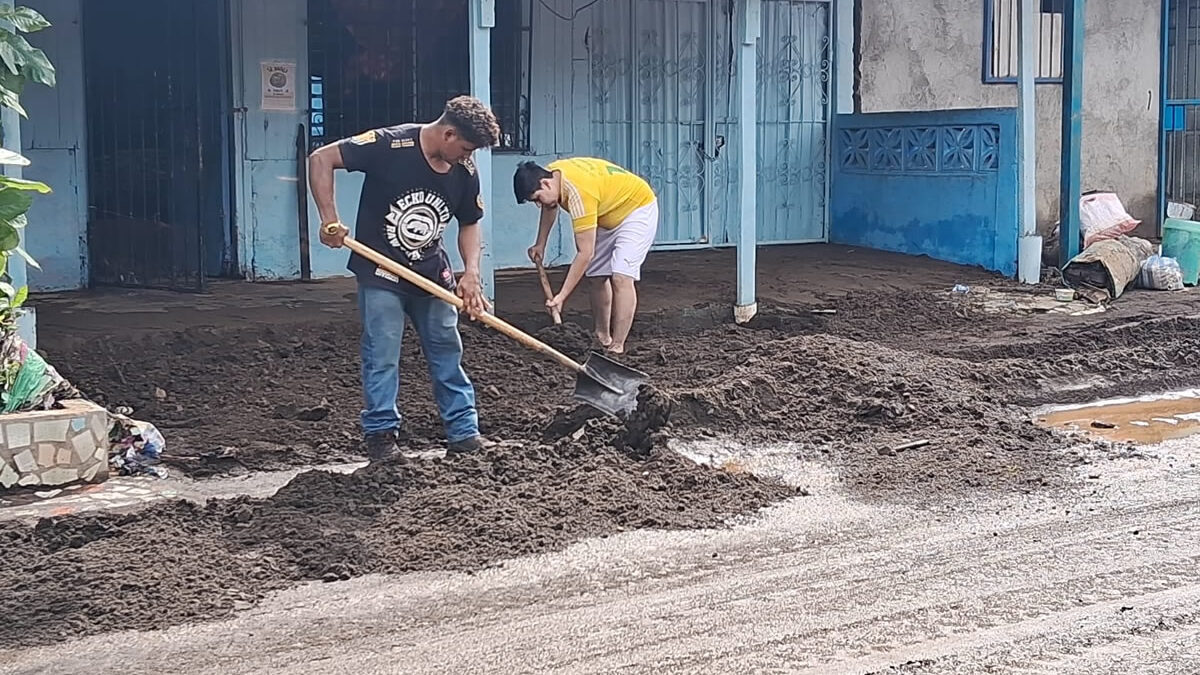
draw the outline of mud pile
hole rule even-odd
[[[672,390],[677,403],[673,424],[715,431],[737,429],[738,439],[796,443],[801,452],[830,460],[850,487],[875,493],[901,494],[932,489],[943,492],[984,487],[1006,489],[1041,486],[1057,482],[1070,458],[1062,453],[1064,440],[1032,424],[1025,411],[1009,403],[1002,392],[988,388],[979,378],[980,365],[961,360],[934,356],[826,335],[782,337],[709,356],[707,364],[690,366],[691,383]]]
[[[939,354],[966,359],[982,365],[973,375],[976,380],[990,388],[1007,392],[1013,402],[1026,405],[1084,402],[1106,397],[1155,392],[1194,386],[1200,381],[1200,317],[1116,317],[1094,326],[1063,332],[1028,332],[1008,341],[983,346],[951,343],[931,347]]]
[[[1052,480],[1063,464],[1053,450],[1065,444],[1027,422],[1028,412],[1009,403],[1029,403],[1041,385],[1033,354],[1063,336],[1027,332],[1028,348],[980,339],[994,332],[970,307],[935,294],[881,292],[832,300],[837,314],[814,314],[810,308],[784,307],[765,310],[751,328],[725,324],[690,330],[660,328],[660,316],[638,321],[639,336],[622,361],[649,374],[654,385],[678,399],[670,433],[683,439],[705,431],[744,440],[795,442],[807,456],[830,461],[853,489],[874,493],[1039,486]],[[359,459],[359,391],[356,329],[328,320],[278,329],[192,330],[127,344],[97,345],[106,358],[96,358],[94,348],[56,356],[80,388],[107,403],[133,405],[138,416],[158,423],[170,442],[168,462],[193,477]],[[464,325],[465,365],[477,388],[482,431],[495,438],[551,444],[591,422],[592,414],[568,405],[573,378],[567,370],[492,332]],[[401,404],[409,434],[420,443],[436,444],[442,434],[416,339],[405,343]],[[537,335],[577,359],[590,347],[590,331],[574,322],[548,327],[542,314]],[[1109,332],[1086,333],[1114,364],[1113,370],[1127,374],[1145,359],[1128,360],[1132,347]],[[1047,374],[1086,372],[1088,353],[1065,354],[1041,362]],[[920,440],[929,444],[891,455],[893,449]],[[316,406],[324,416],[289,415]],[[918,326],[939,328],[942,334],[922,333]]]
[[[584,538],[640,528],[676,529],[720,526],[726,519],[798,494],[797,490],[740,473],[730,473],[699,466],[654,444],[670,410],[670,403],[652,391],[643,391],[639,415],[624,424],[595,419],[554,444],[510,444],[476,455],[440,460],[399,459],[346,474],[311,471],[299,475],[270,498],[219,500],[202,507],[184,502],[160,505],[134,514],[74,516],[43,520],[35,528],[18,522],[0,526],[0,639],[7,645],[27,645],[121,629],[149,629],[224,616],[250,606],[267,593],[305,581],[333,581],[371,573],[479,569],[516,556],[550,550]]]

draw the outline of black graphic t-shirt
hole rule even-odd
[[[365,245],[451,290],[457,285],[443,243],[443,234],[453,216],[461,226],[477,223],[484,213],[478,177],[470,160],[453,166],[445,175],[435,172],[420,149],[420,124],[407,124],[371,130],[339,142],[345,170],[365,173],[354,233],[355,238]],[[353,253],[347,266],[361,282],[415,295],[425,295],[424,291]]]

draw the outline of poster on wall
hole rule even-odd
[[[261,62],[261,82],[262,90],[261,109],[272,111],[296,111],[296,89],[295,85],[296,65],[295,61],[285,61],[272,60]]]

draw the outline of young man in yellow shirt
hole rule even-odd
[[[587,276],[596,338],[607,351],[616,354],[624,352],[636,309],[636,282],[640,280],[640,269],[655,238],[658,224],[658,208],[656,196],[647,182],[639,176],[603,159],[580,157],[554,161],[544,168],[533,162],[522,162],[514,173],[514,192],[518,204],[530,201],[537,203],[542,210],[536,243],[527,250],[530,259],[537,262],[543,259],[549,234],[557,219],[559,207],[565,208],[571,218],[577,252],[559,294],[547,302],[547,307],[560,310],[582,279]]]

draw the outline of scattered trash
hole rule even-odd
[[[908,450],[920,448],[930,444],[930,440],[921,439],[892,447],[891,449],[896,453],[902,452]]]
[[[1195,212],[1195,206],[1186,202],[1173,201],[1168,201],[1166,213],[1168,218],[1187,220],[1191,220]]]
[[[1093,420],[1091,423],[1091,427],[1099,429],[1114,429],[1117,425],[1112,423],[1099,420]]]
[[[159,401],[165,401],[168,396],[167,392],[163,388],[155,387],[153,394],[155,399]]]
[[[2,405],[2,412],[7,413],[23,411],[52,409],[58,400],[79,398],[79,392],[19,336],[14,333],[7,336],[0,347],[0,367],[3,379],[0,383],[0,401]]]
[[[149,475],[164,479],[168,475],[165,468],[158,465],[165,447],[165,439],[153,424],[134,420],[122,414],[114,414],[109,436],[110,447],[109,456],[110,465],[121,475]]]
[[[962,284],[957,284],[952,288],[952,292],[956,294],[966,294],[970,292],[970,287]]]
[[[1074,289],[1068,288],[1055,289],[1055,299],[1061,302],[1069,302],[1074,300],[1076,295]]]
[[[1138,279],[1139,287],[1154,290],[1179,291],[1185,288],[1182,268],[1176,259],[1159,255],[1152,255],[1143,262]]]
[[[1082,244],[1085,249],[1099,241],[1117,238],[1137,228],[1142,223],[1129,214],[1116,194],[1111,192],[1096,192],[1080,197],[1080,231],[1083,238]]]

